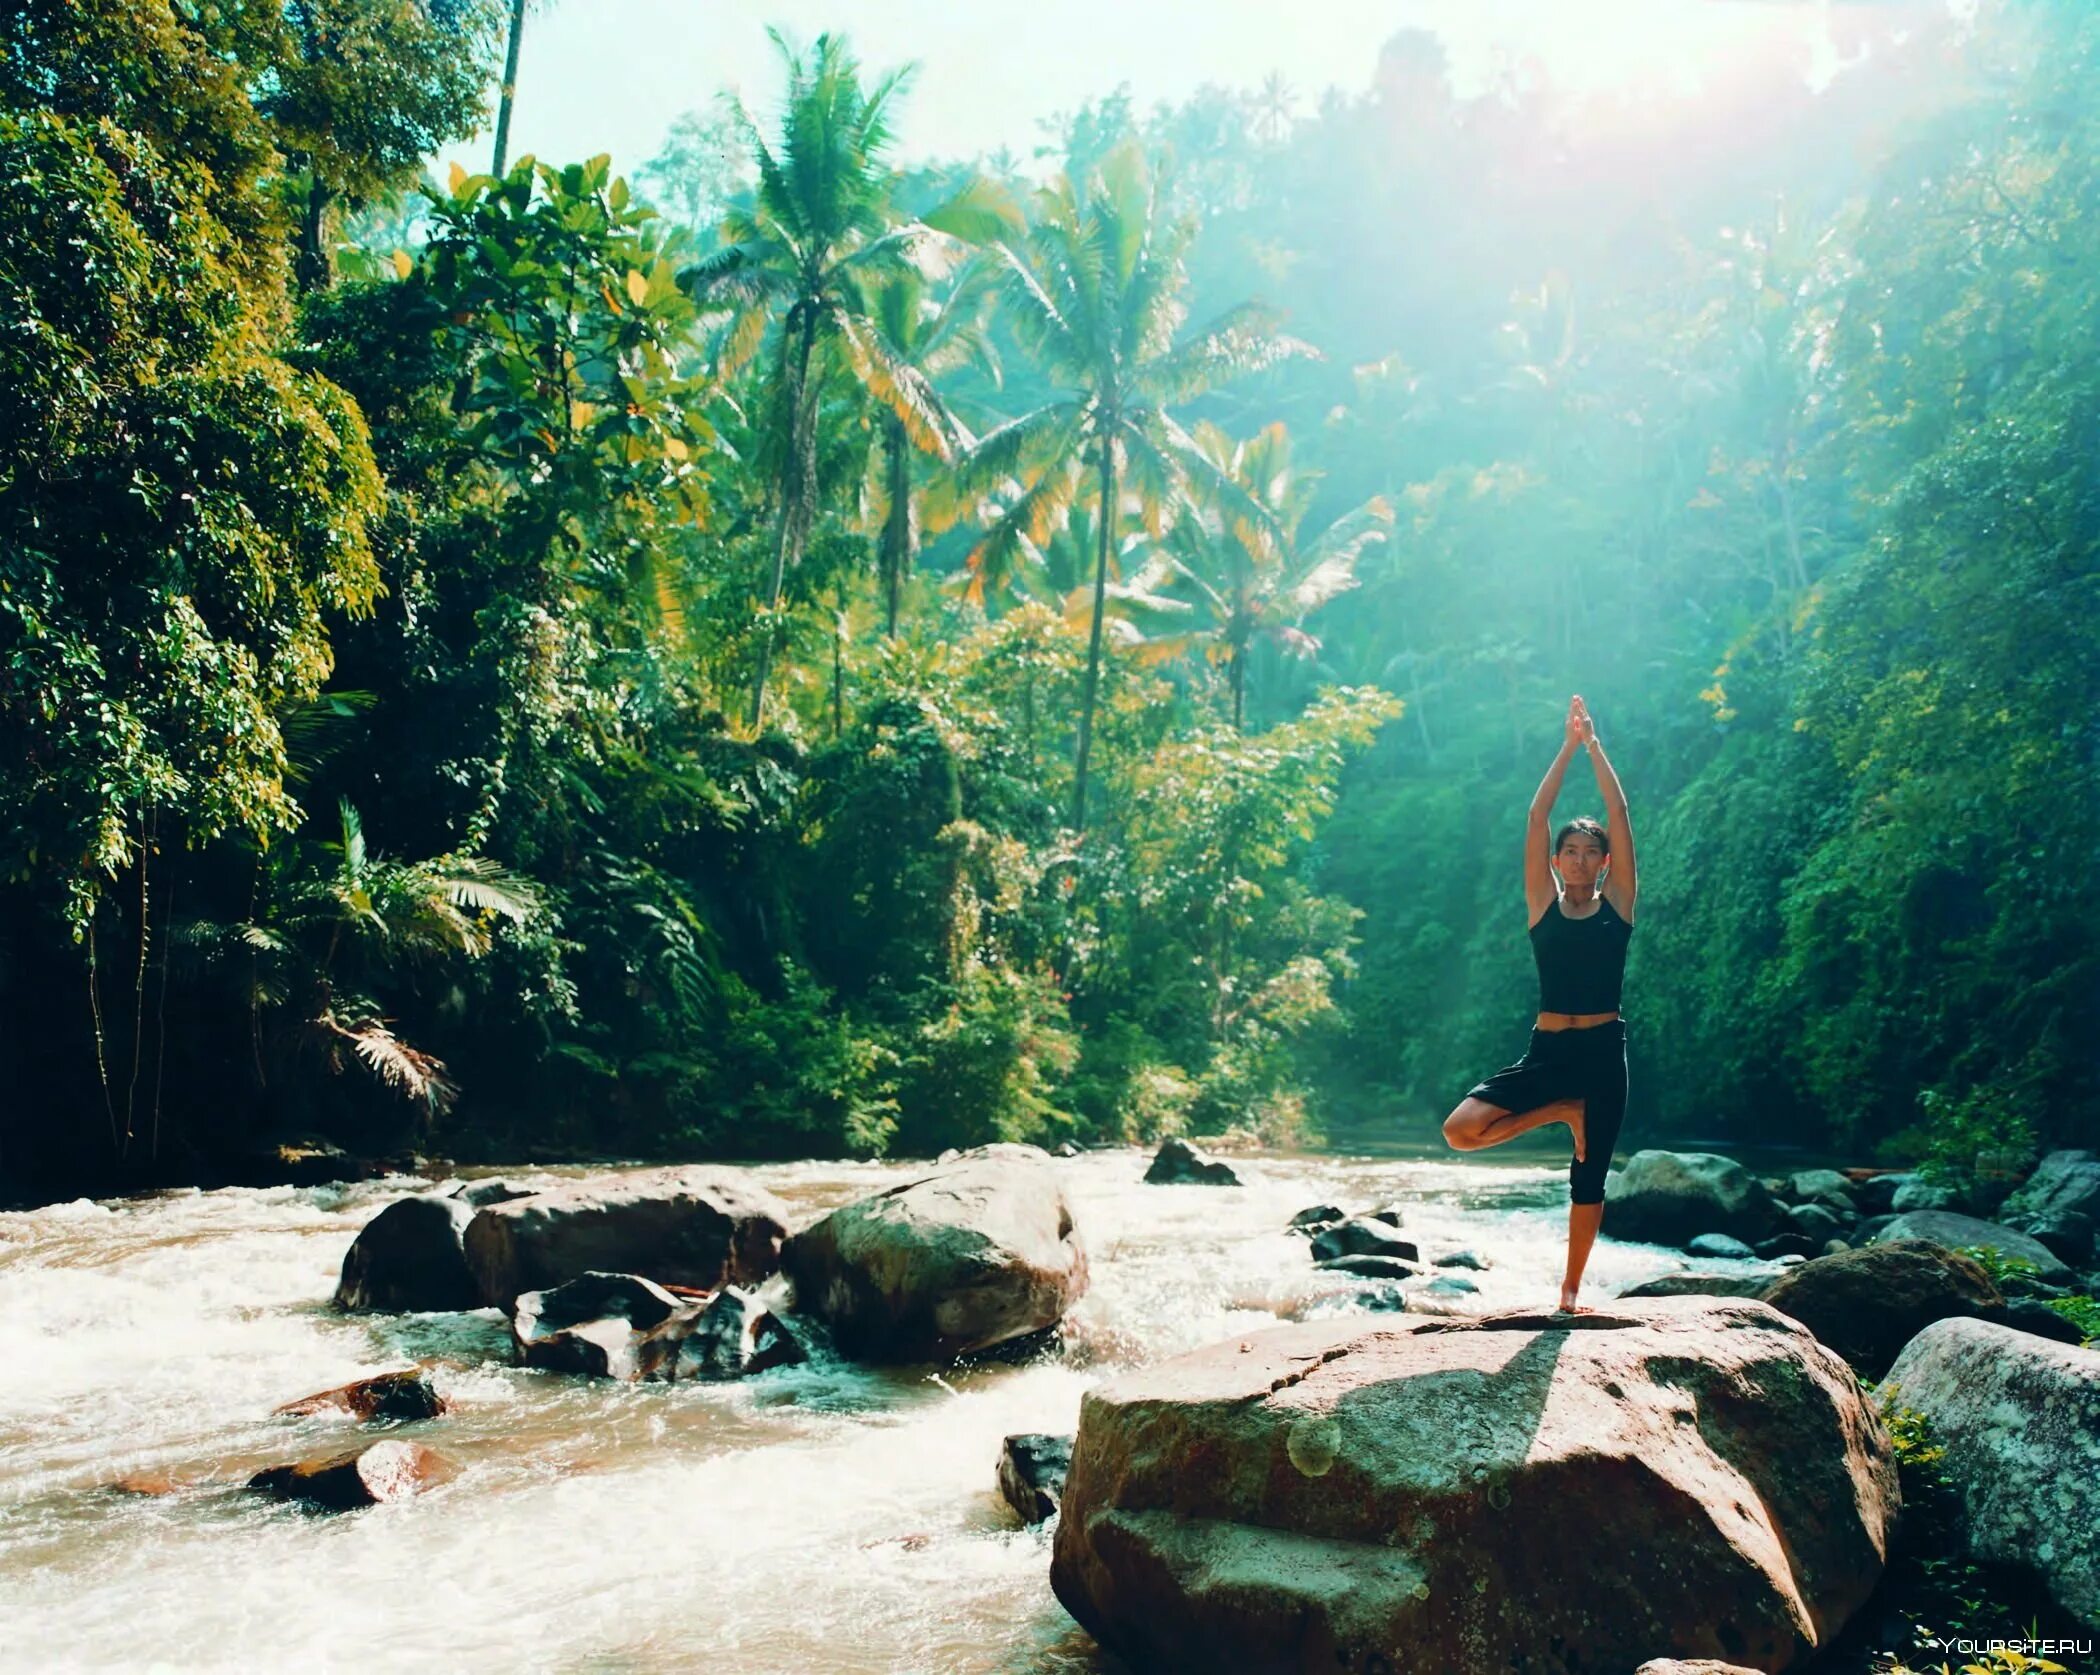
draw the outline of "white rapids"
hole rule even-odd
[[[1004,1434],[1074,1429],[1082,1390],[1121,1370],[1286,1319],[1349,1311],[1357,1286],[1318,1272],[1286,1221],[1304,1206],[1398,1203],[1425,1260],[1465,1247],[1490,1264],[1452,1311],[1551,1305],[1558,1293],[1566,1228],[1565,1167],[1534,1160],[1269,1155],[1235,1161],[1245,1186],[1144,1186],[1146,1154],[1133,1148],[1059,1162],[1092,1266],[1063,1359],[945,1374],[818,1363],[718,1385],[607,1385],[512,1367],[497,1312],[344,1317],[329,1306],[342,1258],[357,1229],[389,1201],[429,1183],[400,1177],[358,1186],[190,1191],[0,1215],[0,1669],[242,1671],[773,1671],[1057,1672],[1113,1669],[1048,1587],[1049,1533],[1023,1527],[997,1496],[993,1470]],[[255,1469],[341,1446],[360,1429],[347,1420],[271,1418],[277,1403],[425,1356],[452,1414],[401,1429],[459,1462],[457,1479],[419,1498],[334,1517],[267,1502],[240,1487]],[[750,1169],[803,1218],[908,1176],[910,1164],[799,1163]],[[1605,1236],[1595,1247],[1582,1293],[1592,1303],[1671,1267],[1735,1268]],[[131,1495],[108,1485],[134,1473],[174,1478],[173,1493]],[[505,1172],[526,1184],[586,1170]]]

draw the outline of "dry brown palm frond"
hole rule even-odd
[[[411,1100],[421,1102],[433,1115],[449,1109],[460,1091],[449,1078],[441,1060],[396,1038],[381,1019],[369,1018],[346,1024],[330,1009],[313,1018],[313,1026],[331,1039],[331,1063],[336,1070],[342,1068],[341,1043],[350,1046],[365,1069],[384,1085]]]

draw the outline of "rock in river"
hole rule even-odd
[[[840,1208],[788,1241],[782,1260],[795,1285],[797,1307],[826,1320],[840,1349],[858,1359],[883,1362],[946,1360],[1038,1333],[1056,1324],[1088,1287],[1087,1256],[1054,1165],[1010,1157],[966,1155],[948,1166]]]
[[[693,1329],[703,1308],[698,1301],[682,1299],[639,1275],[593,1271],[557,1287],[519,1296],[511,1331],[521,1364],[546,1370],[625,1380],[668,1379],[682,1342]]]
[[[463,1248],[482,1302],[509,1311],[521,1293],[557,1287],[591,1270],[639,1274],[657,1282],[713,1291],[725,1283],[753,1284],[777,1270],[789,1212],[778,1198],[733,1168],[688,1167],[627,1172],[483,1207],[467,1227]]]
[[[1038,1433],[1012,1434],[1003,1439],[996,1477],[1003,1497],[1028,1523],[1041,1523],[1056,1513],[1070,1463],[1072,1443],[1071,1436]]]
[[[1779,1229],[1780,1207],[1762,1182],[1736,1161],[1718,1154],[1643,1150],[1634,1154],[1624,1170],[1607,1178],[1605,1223],[1615,1238],[1681,1247],[1694,1236],[1709,1232],[1723,1232],[1754,1245]]]
[[[1162,1142],[1144,1178],[1148,1184],[1204,1184],[1233,1186],[1241,1184],[1237,1174],[1230,1165],[1180,1137],[1171,1137]]]
[[[390,1312],[461,1311],[480,1307],[481,1297],[463,1253],[463,1236],[478,1207],[462,1197],[439,1193],[402,1198],[386,1206],[363,1226],[344,1257],[334,1303],[341,1309]]]
[[[1625,1671],[1654,1656],[1721,1658],[1773,1673],[1794,1668],[1835,1635],[1880,1579],[1898,1495],[1891,1440],[1848,1367],[1798,1324],[1758,1301],[1686,1297],[1611,1304],[1589,1315],[1508,1314],[1457,1320],[1318,1322],[1251,1333],[1126,1375],[1085,1394],[1053,1555],[1052,1587],[1073,1616],[1133,1667],[1150,1670],[1429,1671]]]
[[[438,1417],[449,1411],[449,1404],[437,1393],[425,1368],[418,1366],[373,1375],[280,1405],[272,1411],[278,1415],[305,1417],[335,1412],[366,1420],[414,1421]]]
[[[458,1473],[454,1462],[426,1447],[406,1440],[385,1440],[346,1453],[265,1469],[249,1479],[248,1487],[283,1500],[296,1501],[331,1510],[348,1510],[412,1496],[450,1480]]]

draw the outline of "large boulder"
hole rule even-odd
[[[1033,1335],[1054,1326],[1088,1287],[1087,1255],[1057,1173],[1051,1165],[984,1157],[964,1160],[834,1211],[787,1242],[782,1263],[794,1282],[797,1305],[827,1322],[841,1351],[858,1359],[883,1362],[949,1359]]]
[[[2071,1213],[2100,1224],[2100,1157],[2088,1150],[2060,1150],[2046,1155],[2023,1185],[2000,1206],[2000,1219],[2022,1227],[2034,1219],[2054,1214]]]
[[[1890,1438],[1847,1367],[1797,1323],[1756,1301],[1688,1297],[1613,1304],[1590,1314],[1311,1323],[1248,1334],[1129,1374],[1085,1393],[1051,1566],[1054,1592],[1089,1632],[1136,1668],[1175,1671],[1627,1671],[1651,1656],[1718,1657],[1774,1672],[1792,1668],[1835,1635],[1880,1579],[1898,1491]]]
[[[391,1312],[462,1311],[479,1307],[482,1299],[462,1249],[465,1230],[477,1212],[474,1205],[452,1194],[432,1193],[399,1199],[383,1208],[360,1231],[344,1257],[334,1301],[340,1309]]]
[[[2040,1280],[2059,1285],[2073,1278],[2071,1270],[2060,1258],[2033,1238],[2001,1224],[1945,1210],[1918,1210],[1902,1213],[1872,1236],[1874,1245],[1902,1240],[1927,1240],[1952,1250],[1967,1246],[1982,1246],[1995,1249],[2002,1255],[2035,1262]]]
[[[2083,1267],[2091,1260],[2095,1250],[2096,1225],[2091,1217],[2076,1211],[2053,1210],[2036,1215],[2022,1217],[2019,1228],[2073,1268]]]
[[[2100,1351],[2057,1344],[1985,1321],[1949,1319],[1925,1328],[1905,1347],[1882,1385],[1883,1396],[1925,1414],[1946,1453],[1941,1468],[1962,1498],[1969,1551],[1980,1559],[2036,1572],[2060,1605],[2088,1626],[2100,1628]]]
[[[1926,1240],[1879,1243],[1802,1263],[1774,1282],[1763,1294],[1763,1301],[1800,1321],[1863,1376],[1878,1379],[1909,1340],[1931,1323],[1947,1317],[1980,1317],[2002,1309],[2005,1301],[1985,1271],[1972,1261]]]
[[[753,1284],[777,1270],[789,1211],[776,1196],[733,1169],[689,1167],[629,1172],[485,1206],[475,1214],[464,1235],[465,1256],[482,1302],[509,1311],[524,1292],[552,1289],[593,1270],[640,1274],[657,1282],[711,1291],[726,1283]]]
[[[1696,1235],[1709,1232],[1727,1233],[1754,1245],[1780,1229],[1780,1206],[1761,1181],[1737,1161],[1718,1154],[1645,1150],[1635,1153],[1624,1170],[1607,1178],[1605,1224],[1616,1239],[1682,1247]]]
[[[1197,1184],[1234,1186],[1241,1184],[1239,1177],[1229,1164],[1212,1156],[1201,1148],[1179,1137],[1170,1137],[1162,1142],[1143,1179],[1150,1184]]]

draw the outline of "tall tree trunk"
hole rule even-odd
[[[508,154],[509,133],[517,78],[520,44],[525,14],[526,0],[512,0],[505,61],[494,144],[493,172],[499,179],[504,175]]]
[[[809,524],[809,503],[813,493],[814,407],[807,390],[807,372],[813,348],[815,321],[813,312],[804,309],[798,326],[796,315],[790,315],[789,332],[792,345],[789,367],[789,430],[788,481],[785,486],[765,623],[762,630],[749,727],[755,735],[762,725],[765,694],[770,672],[777,615],[789,564],[799,563]]]
[[[1092,723],[1096,705],[1105,613],[1106,572],[1114,522],[1115,492],[1112,431],[1104,431],[1101,441],[1101,497],[1099,517],[1099,537],[1091,632],[1076,755],[1073,826],[1083,832],[1085,824]]]
[[[833,736],[836,740],[843,733],[843,653],[848,631],[848,603],[846,577],[842,572],[837,582],[838,598],[834,631]]]
[[[1245,647],[1235,646],[1232,650],[1230,669],[1230,679],[1232,695],[1233,726],[1236,733],[1243,733],[1244,669]]]
[[[886,420],[888,512],[882,538],[883,565],[886,591],[886,635],[893,640],[898,636],[902,587],[913,566],[915,541],[909,437],[893,414]]]
[[[298,248],[295,263],[295,279],[302,293],[326,288],[332,280],[332,269],[325,243],[326,209],[333,195],[310,166],[308,191],[301,219]]]

